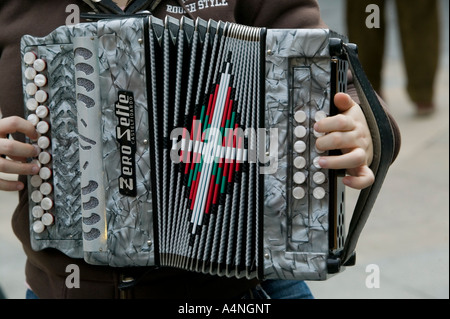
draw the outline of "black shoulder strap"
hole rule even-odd
[[[394,135],[390,120],[364,72],[358,57],[356,45],[343,43],[343,51],[349,63],[349,66],[354,78],[354,82],[360,101],[360,105],[364,113],[371,133],[373,144],[373,160],[370,167],[375,175],[375,182],[368,188],[361,190],[350,222],[349,229],[341,260],[344,265],[351,258],[354,253],[358,239],[373,207],[376,199],[379,193],[393,159],[395,146]]]

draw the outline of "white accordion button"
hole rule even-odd
[[[325,174],[322,172],[316,172],[313,176],[313,181],[317,184],[323,184],[325,182],[326,178]]]
[[[39,162],[44,165],[48,164],[51,160],[51,155],[47,152],[41,152],[38,157]]]
[[[313,190],[313,194],[314,198],[318,199],[319,200],[324,198],[326,194],[326,193],[323,187],[318,187]]]
[[[317,122],[323,119],[327,118],[327,114],[323,111],[318,111],[317,113],[316,111],[315,117],[315,121]]]
[[[28,52],[24,54],[23,61],[28,65],[33,65],[35,61],[37,58],[36,54],[33,52]]]
[[[36,190],[37,191],[33,191],[31,195],[31,198],[34,203],[40,203],[42,201],[43,197],[42,193],[40,191]]]
[[[45,167],[41,168],[41,169],[39,173],[39,176],[44,180],[49,180],[52,175],[52,173],[50,169],[46,167]]]
[[[41,233],[45,230],[45,226],[42,222],[42,221],[39,220],[34,222],[32,228],[33,226],[33,231],[36,233]]]
[[[303,184],[306,180],[306,175],[302,172],[298,172],[294,174],[294,178],[293,178],[295,183],[301,185],[299,184]]]
[[[321,167],[319,163],[320,157],[316,157],[315,159],[314,157],[313,164],[316,168],[321,168]]]
[[[44,211],[41,206],[36,206],[32,208],[32,213],[33,217],[37,218],[41,218],[43,216],[44,212]]]
[[[48,93],[43,90],[38,90],[35,95],[35,98],[37,102],[42,103],[46,102],[48,98]]]
[[[50,140],[49,138],[45,136],[41,136],[38,140],[38,146],[42,149],[47,149],[50,145]]]
[[[43,119],[47,117],[49,113],[49,111],[47,107],[43,105],[40,105],[36,110],[36,114],[39,118]],[[40,92],[44,92],[46,94],[44,91],[38,91]],[[40,102],[39,100],[38,102]]]
[[[35,83],[28,83],[26,86],[25,90],[27,94],[31,96],[35,95],[38,89],[38,88]]]
[[[40,187],[41,183],[42,185],[42,180],[40,176],[39,175],[35,175],[31,177],[30,182],[32,186],[36,188]]]
[[[303,199],[305,196],[305,190],[301,187],[297,187],[293,189],[293,197],[298,200]]]
[[[39,104],[38,103],[34,98],[31,98],[27,100],[26,105],[27,109],[30,111],[35,111],[37,108]]]
[[[30,114],[27,118],[27,120],[33,124],[35,127],[39,122],[40,120],[36,114]]]
[[[37,74],[36,70],[33,68],[30,67],[26,69],[24,73],[26,79],[31,81],[34,80]]]
[[[41,184],[40,188],[40,192],[44,195],[46,195],[46,196],[52,193],[53,189],[52,185],[50,183],[46,182],[46,183]]]
[[[294,166],[298,169],[303,169],[306,165],[306,159],[303,157],[299,156],[294,159]]]
[[[43,91],[44,90],[39,90],[39,92],[38,90],[34,96],[35,99],[40,103],[44,103],[46,100],[47,102],[48,96],[47,92]]]
[[[41,220],[42,222],[45,226],[49,226],[53,224],[54,223],[54,219],[53,215],[49,214],[51,213],[46,213],[42,216]]]
[[[295,119],[297,123],[301,123],[305,122],[305,121],[307,117],[306,113],[303,111],[297,111],[294,115],[294,119]]]
[[[37,72],[41,72],[45,70],[46,68],[46,62],[44,60],[40,59],[36,59],[33,63],[33,67]]]
[[[306,127],[302,126],[298,126],[294,129],[294,133],[297,138],[301,138],[305,137],[307,132]]]
[[[297,141],[294,145],[294,148],[295,152],[300,153],[301,153],[305,152],[306,148],[306,146],[305,142],[301,141]]]
[[[44,87],[47,83],[47,78],[42,74],[37,74],[34,78],[34,83],[39,87]]]
[[[40,121],[36,126],[36,129],[38,133],[42,134],[46,134],[49,130],[49,125],[48,123],[44,121]]]
[[[36,159],[33,159],[30,163],[39,167],[40,169],[42,167],[41,163]]]
[[[318,138],[325,135],[325,133],[317,132],[315,129],[314,131],[314,135],[317,139]]]
[[[46,211],[50,210],[53,206],[53,202],[50,198],[46,197],[47,198],[43,198],[43,200],[41,202],[41,207]]]
[[[315,145],[315,149],[316,153],[320,154],[325,153],[325,151],[319,150]]]

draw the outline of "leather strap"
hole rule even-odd
[[[364,71],[358,57],[356,45],[343,43],[342,45],[343,51],[349,63],[349,66],[354,78],[354,82],[360,101],[360,105],[366,118],[371,133],[373,144],[373,160],[370,167],[375,176],[375,182],[369,187],[361,190],[350,222],[348,233],[341,258],[342,264],[347,263],[353,256],[360,235],[371,212],[393,159],[395,146],[393,130],[389,118],[381,104]]]

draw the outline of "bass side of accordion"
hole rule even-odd
[[[316,280],[323,280],[343,270],[338,261],[344,244],[344,189],[341,179],[343,172],[322,170],[315,160],[321,155],[315,147],[316,133],[313,128],[315,121],[334,113],[333,95],[346,89],[347,61],[332,53],[334,45],[342,41],[337,34],[325,29],[280,30],[248,27],[224,22],[168,18],[164,21],[152,17],[135,16],[60,27],[45,38],[24,36],[21,42],[25,114],[35,124],[42,137],[36,142],[42,150],[40,157],[29,160],[41,162],[41,174],[29,179],[31,240],[33,249],[56,248],[72,258],[84,258],[88,263],[115,267],[138,266],[175,267],[221,276]]]

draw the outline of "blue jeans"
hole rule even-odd
[[[26,299],[39,299],[37,295],[30,289],[27,289],[26,294]]]
[[[290,280],[265,280],[259,285],[244,295],[241,299],[314,299],[314,298],[308,286],[304,281]]]
[[[286,280],[265,280],[259,285],[244,295],[241,299],[314,299],[314,298],[308,286],[304,281]],[[26,292],[26,299],[39,299],[38,297],[32,290],[28,289]]]

